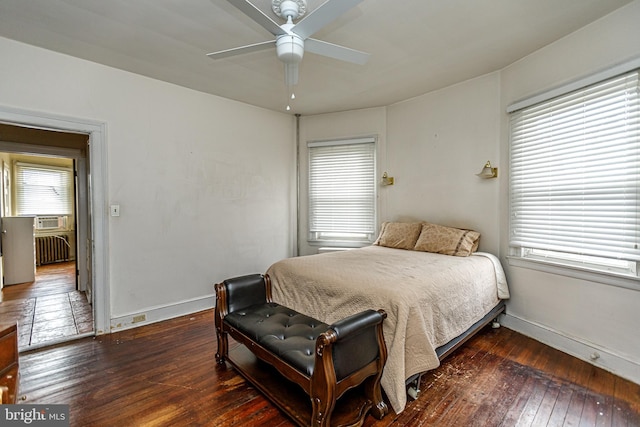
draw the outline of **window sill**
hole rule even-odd
[[[349,241],[344,241],[322,240],[306,240],[310,247],[311,246],[331,247],[344,248],[359,248],[369,246],[374,242]]]
[[[510,266],[526,268],[553,274],[560,275],[604,284],[633,290],[640,291],[640,278],[635,276],[618,273],[606,272],[571,266],[546,260],[531,259],[514,256],[507,256],[508,262]]]

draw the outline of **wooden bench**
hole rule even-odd
[[[273,302],[269,277],[257,274],[229,279],[215,285],[216,297],[215,320],[218,348],[215,359],[222,365],[226,360],[277,406],[301,426],[362,425],[368,412],[380,419],[389,411],[382,398],[380,380],[387,355],[381,324],[386,317],[385,311],[367,310],[329,325]],[[242,344],[229,349],[228,335]]]

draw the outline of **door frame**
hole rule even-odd
[[[88,213],[90,220],[91,240],[87,240],[90,263],[91,279],[93,294],[95,333],[99,335],[110,332],[110,306],[108,236],[107,196],[108,192],[107,171],[106,123],[87,119],[68,117],[46,113],[18,109],[0,105],[0,122],[19,126],[32,127],[52,130],[85,133],[89,135],[88,151],[89,155],[89,179],[87,191],[88,197]]]

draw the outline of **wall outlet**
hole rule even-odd
[[[146,320],[146,314],[141,314],[139,315],[133,316],[132,323],[137,323],[142,322]]]

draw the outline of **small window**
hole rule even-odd
[[[23,163],[15,163],[16,214],[20,216],[31,215],[71,215],[73,211],[73,189],[72,180],[73,174],[71,168],[60,168],[52,166],[35,165]]]
[[[574,268],[620,274],[637,277],[636,265],[640,259],[640,115],[639,72],[635,70],[510,113],[511,131],[510,168],[510,237],[511,255]]]
[[[342,242],[360,244],[373,242],[375,235],[376,201],[375,168],[375,138],[362,138],[349,140],[312,142],[308,142],[309,170],[309,240],[319,242]]]

